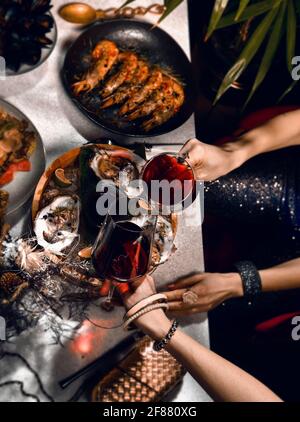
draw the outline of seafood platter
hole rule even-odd
[[[141,21],[119,20],[97,24],[82,34],[71,47],[67,53],[63,69],[63,78],[66,89],[74,102],[89,118],[102,127],[111,131],[128,136],[142,137],[159,135],[175,129],[180,126],[189,118],[193,111],[193,94],[191,65],[184,53],[175,41],[166,33],[159,28],[152,28],[150,24]]]
[[[99,298],[99,288],[102,284],[102,280],[97,277],[91,261],[91,247],[95,241],[105,217],[98,215],[96,211],[96,201],[100,194],[96,192],[96,186],[101,179],[110,180],[114,183],[117,189],[122,189],[130,196],[129,182],[138,178],[144,164],[144,160],[125,148],[107,145],[95,144],[89,144],[80,148],[73,149],[64,154],[54,161],[42,176],[36,188],[32,205],[32,212],[33,228],[38,248],[42,251],[45,258],[55,263],[60,270],[60,274],[62,278],[87,288],[93,299]],[[175,250],[174,243],[177,227],[177,219],[175,215],[171,214],[166,216],[159,216],[153,241],[152,258],[152,264],[153,268],[165,262]]]
[[[10,104],[1,99],[0,102],[0,233],[2,232],[4,216],[12,213],[25,203],[33,193],[35,187],[45,167],[45,159],[42,141],[36,129],[26,116]]]

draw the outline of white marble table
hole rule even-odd
[[[16,77],[10,77],[5,81],[0,81],[1,96],[24,112],[35,124],[42,137],[46,151],[47,164],[66,150],[82,145],[87,140],[94,140],[106,134],[79,112],[66,95],[60,79],[60,71],[66,50],[70,44],[80,34],[80,29],[65,22],[58,16],[57,10],[66,0],[53,0],[53,11],[58,27],[58,39],[56,47],[50,58],[33,72]],[[0,384],[13,379],[23,381],[26,391],[37,396],[42,402],[51,399],[37,383],[35,374],[25,366],[17,353],[24,357],[30,365],[39,375],[48,394],[56,401],[66,401],[82,380],[65,391],[61,390],[57,381],[82,367],[119,342],[124,336],[123,330],[104,330],[96,328],[86,321],[73,340],[65,339],[64,348],[59,345],[51,345],[51,337],[42,319],[38,326],[21,334],[10,343],[5,345],[5,350],[9,353],[0,362]],[[190,272],[203,270],[203,260],[201,230],[201,218],[199,210],[189,218],[190,224],[186,225],[183,218],[180,223],[176,242],[178,250],[167,263],[160,267],[155,273],[155,278],[158,284],[163,284]],[[175,12],[162,23],[161,27],[173,37],[189,56],[189,44],[187,6],[185,1]],[[172,401],[187,401],[198,402],[211,400],[191,376],[185,375],[183,383],[176,395],[172,397]],[[207,316],[203,314],[180,322],[187,332],[204,344],[209,345]],[[195,135],[193,115],[182,127],[163,137],[149,141],[159,143],[171,139],[173,143],[179,144]],[[23,401],[32,400],[21,393],[17,385],[0,389],[0,401]],[[28,230],[28,220],[24,216],[29,209],[28,205],[14,218],[15,225],[13,231],[17,234]],[[97,1],[87,0],[92,6],[105,8],[123,4],[122,0]],[[120,320],[122,310],[114,311],[112,318],[116,321]],[[108,316],[100,310],[97,315],[93,314],[93,318],[104,319]],[[179,149],[180,145],[159,147],[163,150]],[[67,330],[76,325],[76,321],[66,321]],[[147,6],[153,2],[146,0],[140,0],[136,2]],[[155,21],[155,17],[148,15],[144,19]],[[153,149],[153,154],[160,149]]]

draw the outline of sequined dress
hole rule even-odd
[[[205,214],[220,217],[232,225],[241,227],[247,252],[251,256],[243,256],[243,258],[252,259],[260,266],[267,266],[300,256],[300,147],[293,147],[270,153],[263,154],[250,160],[238,169],[223,177],[213,182],[206,183],[205,192]]]

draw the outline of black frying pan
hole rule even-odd
[[[68,51],[65,60],[62,73],[65,87],[74,102],[83,112],[87,116],[98,125],[113,132],[126,136],[139,137],[154,137],[171,131],[182,125],[191,115],[193,111],[194,99],[191,64],[180,46],[165,32],[157,27],[153,28],[151,24],[142,21],[123,19],[125,20],[114,20],[96,24],[85,31],[73,44]],[[90,65],[86,59],[97,42],[102,39],[108,39],[115,42],[121,50],[131,50],[146,58],[152,64],[156,64],[170,71],[184,84],[185,92],[185,102],[179,111],[166,123],[146,133],[137,123],[116,119],[116,109],[100,110],[99,88],[78,97],[74,95],[71,87],[73,83],[77,81],[76,77],[81,76]]]

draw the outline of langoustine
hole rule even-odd
[[[176,114],[182,105],[185,99],[184,90],[180,83],[176,79],[170,78],[171,82],[170,87],[172,94],[164,98],[164,101],[161,102],[152,114],[151,118],[143,122],[142,126],[146,132],[151,130],[155,127],[163,124]]]
[[[117,90],[122,84],[130,81],[133,77],[137,66],[138,60],[137,56],[133,53],[129,52],[123,52],[118,55],[116,62],[120,64],[119,70],[112,76],[108,80],[105,84],[101,92],[101,97],[106,98],[107,97]]]
[[[145,101],[150,94],[160,87],[163,79],[163,75],[161,71],[155,68],[150,74],[150,76],[143,87],[140,88],[135,94],[131,96],[125,104],[120,108],[119,113],[120,116],[123,116],[131,112],[136,109],[139,105]]]
[[[121,104],[129,98],[137,93],[141,88],[144,82],[148,79],[149,73],[149,67],[144,60],[139,60],[137,66],[135,73],[130,83],[126,83],[120,86],[114,93],[104,100],[100,107],[101,109],[105,109],[115,105]]]
[[[115,63],[119,55],[119,51],[115,43],[111,41],[107,40],[102,40],[97,44],[92,53],[93,64],[83,77],[81,81],[74,83],[72,87],[73,87],[74,93],[77,95],[84,91],[90,91],[98,85],[105,77],[111,69]]]

